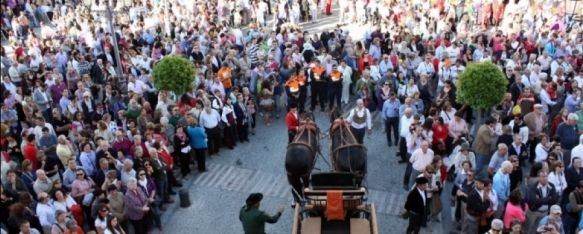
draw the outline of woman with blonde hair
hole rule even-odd
[[[115,139],[112,133],[108,127],[108,125],[104,120],[100,120],[97,125],[97,129],[94,132],[94,138],[96,139],[100,137],[102,137],[105,141],[110,142],[111,142]]]
[[[66,136],[62,135],[59,135],[57,141],[56,153],[63,165],[67,165],[69,159],[73,157],[77,154],[76,153],[74,148],[71,143],[67,140]]]

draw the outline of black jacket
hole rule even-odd
[[[405,209],[410,212],[412,212],[416,214],[425,214],[426,208],[427,203],[428,203],[427,199],[426,199],[425,204],[424,206],[423,198],[419,192],[417,188],[412,189],[407,196],[407,197],[405,205]],[[425,191],[425,198],[428,198],[427,197],[427,193]]]
[[[467,198],[467,204],[466,209],[469,215],[471,215],[475,217],[481,216],[484,212],[486,212],[490,205],[490,201],[487,200],[483,200],[480,196],[480,195],[476,189],[473,189],[469,194]]]
[[[527,194],[527,202],[531,211],[535,211],[539,209],[542,205],[548,205],[548,210],[553,205],[559,203],[559,197],[556,191],[555,186],[551,183],[547,183],[549,187],[547,190],[547,196],[543,198],[542,190],[537,187],[539,184],[538,182],[530,186],[529,186]]]

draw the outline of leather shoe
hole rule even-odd
[[[178,182],[173,186],[176,187],[182,187],[183,186],[182,183]]]
[[[407,163],[407,161],[401,160],[399,160],[398,163],[400,164]]]
[[[178,194],[174,191],[170,191],[169,194],[171,195],[175,195]]]

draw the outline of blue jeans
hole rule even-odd
[[[484,167],[489,161],[489,157],[485,155],[480,154],[476,154],[476,159],[475,174],[477,175],[481,173],[481,171]]]

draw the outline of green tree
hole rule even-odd
[[[173,91],[177,95],[183,94],[192,89],[195,78],[196,71],[192,63],[187,59],[177,56],[166,56],[155,65],[152,74],[155,87],[159,90]]]
[[[457,102],[467,105],[478,110],[488,110],[501,103],[507,90],[508,82],[501,70],[497,66],[490,62],[485,62],[481,63],[473,63],[468,65],[463,73],[460,75],[456,85],[457,89],[456,95]]]

